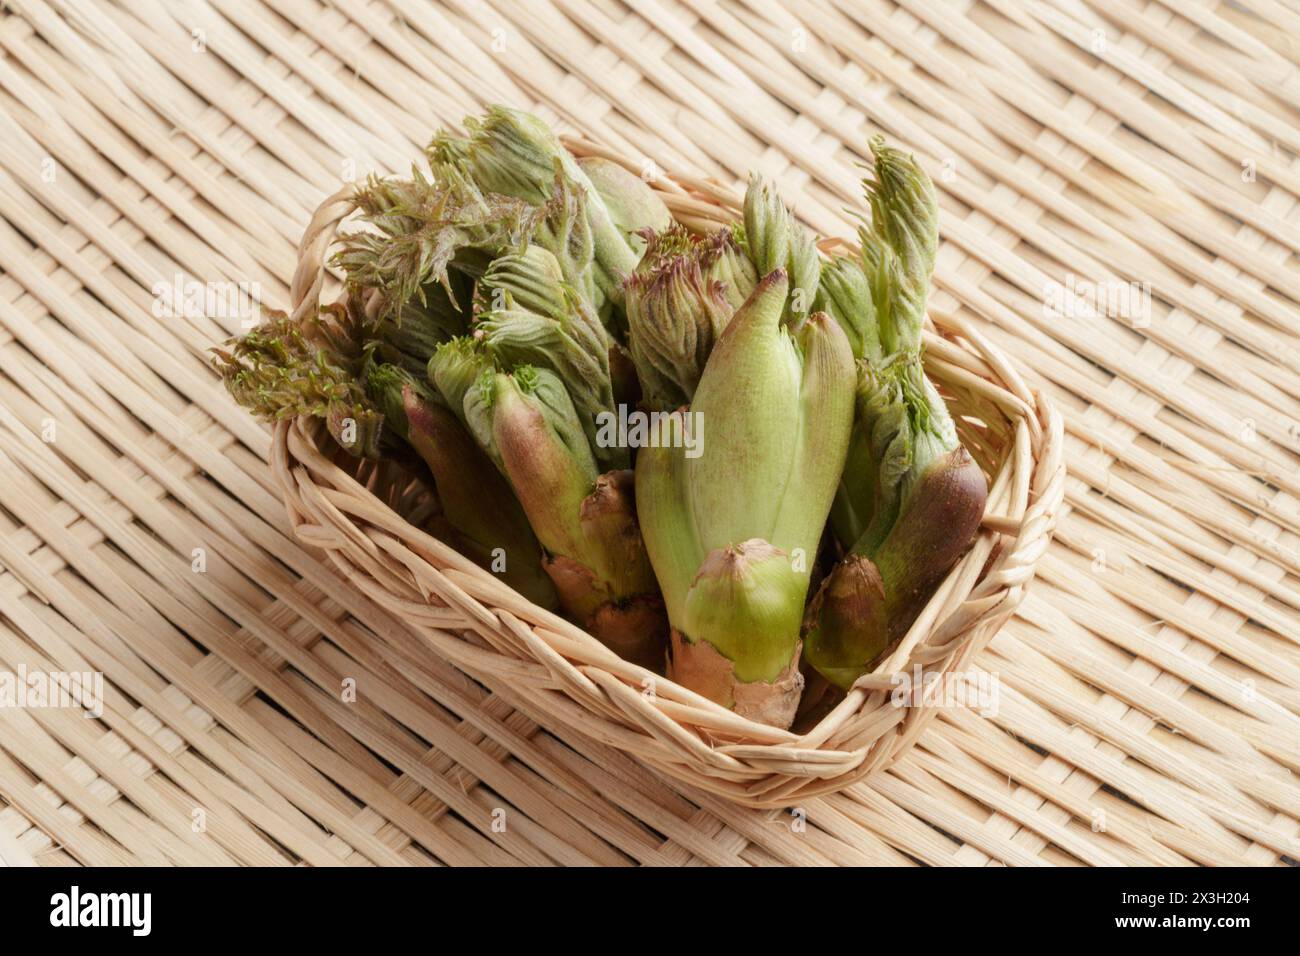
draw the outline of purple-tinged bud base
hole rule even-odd
[[[671,632],[671,661],[669,675],[671,679],[747,719],[784,729],[792,724],[804,686],[804,679],[798,667],[802,644],[796,643],[789,663],[773,681],[742,682],[734,675],[734,663],[707,642],[693,643],[674,627]]]
[[[964,447],[958,446],[934,462],[911,495],[910,501],[873,557],[851,553],[838,565],[813,598],[805,614],[804,635],[809,663],[830,682],[847,690],[860,675],[867,673],[904,637],[946,573],[969,546],[982,519],[987,496],[987,480]]]
[[[809,604],[805,617],[805,633],[806,659],[828,682],[847,690],[856,679],[864,673],[889,643],[889,623],[887,619],[884,582],[875,564],[866,557],[851,554],[838,564],[818,590]]]

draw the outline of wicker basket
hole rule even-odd
[[[384,464],[362,463],[339,453],[317,420],[303,418],[276,426],[271,464],[296,534],[304,544],[323,550],[352,584],[403,621],[437,653],[486,685],[504,693],[541,724],[587,735],[681,781],[753,807],[790,807],[811,796],[843,788],[889,766],[914,742],[937,708],[893,693],[902,675],[912,683],[964,668],[1015,610],[1049,540],[1064,490],[1063,431],[1060,417],[1041,395],[1028,389],[1003,355],[963,321],[931,311],[934,329],[926,332],[926,370],[947,398],[964,443],[989,477],[988,515],[971,550],[952,570],[898,648],[804,734],[784,731],[746,720],[667,680],[619,659],[583,630],[531,603],[406,518],[420,519],[421,500],[409,483]],[[323,286],[323,263],[340,224],[352,211],[350,187],[324,201],[304,234],[291,291],[296,314],[316,310]],[[715,184],[682,177],[660,177],[655,185],[675,217],[690,228],[709,229],[738,217],[739,201]],[[568,139],[575,154],[605,156],[639,173],[638,166],[587,141]],[[823,251],[846,243],[823,242]]]

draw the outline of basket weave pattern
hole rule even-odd
[[[749,806],[790,806],[809,796],[841,789],[887,767],[911,746],[937,709],[915,699],[899,701],[895,689],[904,675],[913,687],[965,668],[1015,610],[1049,541],[1065,489],[1062,419],[1039,393],[1029,390],[1003,355],[964,322],[932,311],[933,329],[926,332],[926,371],[948,400],[964,442],[991,480],[986,519],[973,546],[948,575],[900,645],[812,728],[802,735],[757,724],[617,657],[580,628],[528,602],[496,578],[407,520],[416,506],[407,489],[383,464],[362,463],[337,454],[324,430],[310,418],[281,422],[276,426],[271,466],[296,534],[304,544],[320,549],[357,588],[401,619],[437,653],[490,687],[506,685],[541,722],[563,726],[626,752],[671,777]],[[353,211],[348,187],[322,203],[304,234],[291,290],[295,315],[316,310],[324,285],[324,262],[341,222]],[[709,229],[737,218],[738,198],[711,182],[660,176],[654,183],[676,219],[694,229]],[[574,153],[608,157],[639,173],[638,165],[585,141],[566,140]],[[823,250],[848,244],[829,239]]]

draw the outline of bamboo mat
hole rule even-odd
[[[1300,858],[1300,538],[1300,271],[1300,165],[1300,8],[1291,0],[1214,3],[1126,0],[808,0],[783,6],[755,0],[563,0],[512,4],[496,0],[4,0],[0,27],[0,671],[102,671],[107,686],[100,721],[66,709],[0,710],[0,862],[11,864],[958,864],[962,865],[1279,864]],[[1000,686],[996,715],[946,708],[906,760],[874,782],[789,812],[743,810],[659,779],[607,748],[538,727],[505,686],[484,688],[440,661],[293,541],[267,476],[268,433],[229,401],[205,363],[205,349],[238,330],[239,318],[157,317],[158,289],[176,280],[253,284],[269,307],[284,307],[297,237],[319,198],[373,169],[404,171],[434,130],[494,100],[522,106],[661,169],[739,182],[751,166],[771,174],[820,233],[849,234],[866,140],[878,130],[916,152],[937,181],[943,210],[936,307],[973,320],[1066,412],[1071,477],[1064,517],[1021,611],[977,662]],[[1089,311],[1089,288],[1134,295]]]

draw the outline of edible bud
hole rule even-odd
[[[645,405],[655,410],[676,408],[691,401],[708,357],[736,307],[743,303],[756,282],[755,271],[728,228],[706,237],[696,236],[678,224],[658,233],[649,233],[646,253],[636,272],[624,281],[625,303],[629,329],[629,349],[640,378]]]

